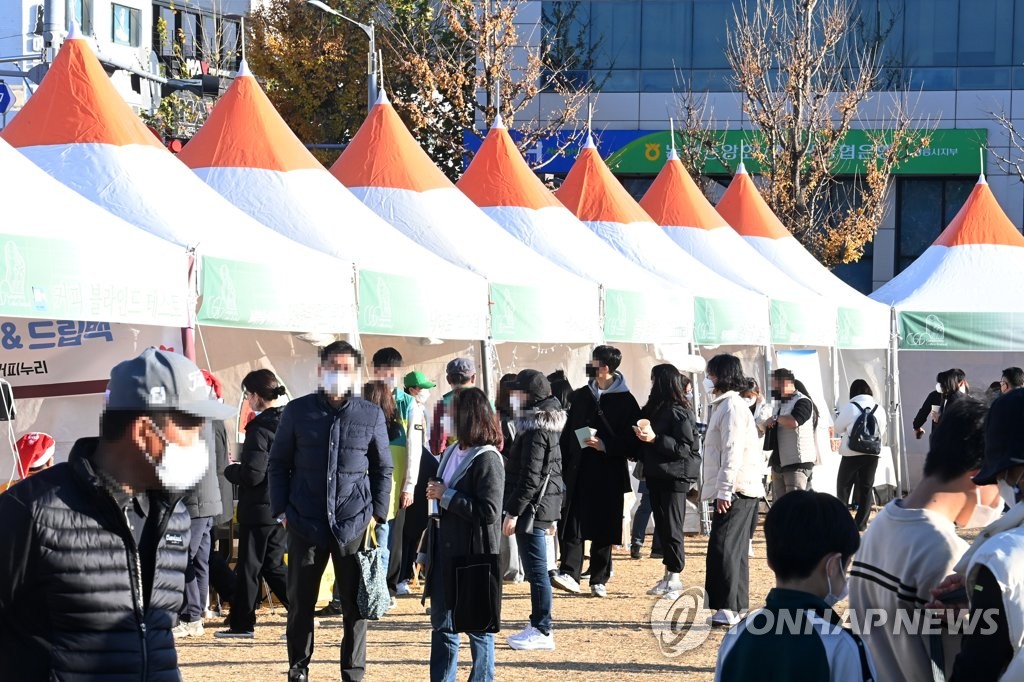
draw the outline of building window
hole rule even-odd
[[[895,274],[899,274],[923,253],[929,247],[962,207],[976,183],[975,178],[898,178],[897,183],[897,229]]]
[[[216,17],[212,15],[203,15],[201,19],[201,48],[200,59],[205,62],[211,62],[215,63],[219,62],[219,44]]]
[[[179,12],[179,17],[178,28],[180,32],[176,37],[180,41],[183,58],[192,58],[196,56],[196,49],[198,34],[198,17],[195,13]]]
[[[141,10],[117,4],[112,4],[112,41],[116,44],[137,47],[141,45]]]
[[[160,56],[174,56],[174,47],[178,39],[176,23],[175,11],[168,7],[157,6],[153,8],[157,13],[159,21],[154,23],[154,30],[153,43],[157,51]]]
[[[66,9],[67,29],[70,30],[71,22],[76,21],[84,35],[92,35],[93,31],[93,4],[92,0],[67,0],[65,8]]]
[[[239,39],[240,25],[238,22],[230,20],[222,20],[221,25],[221,42],[222,68],[237,68],[240,58],[240,46]]]

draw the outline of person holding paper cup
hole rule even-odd
[[[657,596],[682,589],[681,573],[684,565],[683,536],[687,491],[700,474],[701,455],[695,415],[686,396],[684,379],[677,368],[670,364],[659,364],[652,369],[651,376],[652,386],[649,398],[642,411],[643,416],[632,429],[641,443],[640,456],[655,519],[655,532],[660,538],[663,551],[664,576],[648,593]]]
[[[625,377],[617,371],[622,359],[621,351],[611,346],[603,345],[595,348],[587,368],[590,383],[572,394],[567,424],[560,437],[564,481],[566,485],[566,500],[559,529],[562,554],[559,572],[551,577],[553,587],[578,594],[583,560],[584,541],[590,540],[591,594],[597,597],[607,597],[606,584],[611,575],[611,546],[622,544],[624,493],[632,491],[626,459],[635,459],[640,445],[633,430],[636,421],[641,417],[639,405],[627,387]]]

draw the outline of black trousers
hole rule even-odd
[[[560,541],[561,551],[560,572],[570,574],[577,582],[581,579],[585,540],[582,536],[580,524],[571,507],[563,516]],[[592,541],[590,551],[590,585],[606,584],[610,578],[612,558],[612,544],[600,544]]]
[[[879,458],[872,455],[859,455],[857,456],[846,456],[841,459],[837,479],[837,496],[844,504],[848,504],[852,489],[854,502],[858,507],[855,517],[855,521],[859,530],[863,531],[867,526],[872,506],[874,481]]]
[[[396,594],[397,584],[402,581],[401,575],[403,566],[404,546],[404,530],[406,509],[399,509],[395,517],[391,522],[391,529],[389,537],[389,559],[386,580],[389,592],[393,598]]]
[[[751,518],[756,512],[760,500],[736,495],[726,513],[713,513],[706,562],[706,573],[705,586],[709,608],[715,610],[725,609],[737,612],[745,610],[749,607],[749,568],[748,547]]]
[[[229,625],[230,629],[252,631],[256,623],[255,607],[259,598],[259,580],[261,573],[269,588],[287,609],[289,605],[287,582],[287,569],[284,563],[286,532],[280,524],[270,526],[238,525],[238,560],[236,567],[235,599],[230,612]]]
[[[686,493],[673,491],[671,485],[661,486],[647,482],[655,524],[654,534],[659,538],[663,556],[663,563],[668,571],[679,574],[683,569],[685,561],[683,532],[686,507]]]
[[[356,555],[363,543],[365,530],[354,540],[341,547],[332,537],[329,546],[319,546],[292,532],[287,533],[289,559],[287,577],[289,608],[287,616],[287,643],[289,662],[289,675],[307,674],[314,648],[314,613],[320,582],[328,560],[333,559],[337,583],[341,586],[341,606],[343,614],[343,636],[341,644],[341,679],[345,682],[357,682],[363,679],[366,665],[366,641],[367,621],[361,616],[357,602],[357,593],[360,580],[360,570]]]

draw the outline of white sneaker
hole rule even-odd
[[[649,595],[654,595],[658,596],[668,594],[672,592],[680,592],[683,588],[683,583],[679,580],[661,580],[652,588],[646,593]]]
[[[603,598],[607,597],[607,593],[606,586],[602,584],[591,585],[591,594],[596,597]]]
[[[579,594],[581,590],[579,583],[569,574],[559,572],[551,576],[550,581],[551,579],[552,586],[567,592],[575,594]]]
[[[555,645],[553,633],[545,634],[530,625],[523,632],[508,638],[508,644],[513,650],[536,651],[550,651],[555,649]]]
[[[408,581],[401,581],[396,587],[396,596],[408,596],[413,594],[413,592],[409,585]]]
[[[753,542],[752,538],[749,542],[748,555],[749,558],[754,558],[755,555]]]
[[[741,619],[739,614],[730,610],[724,609],[719,609],[711,618],[711,624],[714,626],[723,626],[730,627],[738,623]]]
[[[190,622],[186,622],[182,621],[172,629],[172,634],[175,638],[196,637],[200,637],[204,635],[204,626],[201,620]]]

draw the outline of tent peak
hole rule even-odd
[[[375,106],[380,105],[384,105],[391,104],[383,86],[379,90],[378,97],[375,103]]]
[[[745,165],[741,160],[735,172],[735,175],[747,174],[746,167],[745,169]]]
[[[496,113],[496,114],[491,126],[492,130],[493,129],[505,128],[504,122],[500,112]]]
[[[583,146],[584,149],[596,149],[596,145],[592,136],[592,132],[588,130],[587,135],[585,142]]]
[[[981,173],[978,178],[977,185],[988,185],[987,180],[984,174],[985,173]]]
[[[66,36],[65,40],[71,40],[82,39],[81,29],[78,21],[73,19],[70,23],[69,31]]]
[[[240,62],[239,67],[236,74],[236,77],[253,77],[253,74],[250,69],[247,60],[243,58]]]

